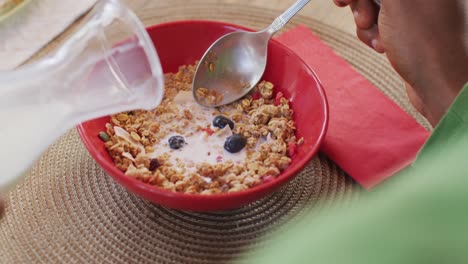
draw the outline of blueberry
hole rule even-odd
[[[219,127],[217,128],[223,129],[227,124],[232,129],[230,130],[234,129],[234,122],[226,117],[221,115],[219,115],[214,118],[212,123],[214,127]]]
[[[175,149],[176,150],[181,148],[186,144],[185,140],[182,136],[176,135],[178,136],[173,136],[169,138],[168,142],[171,149]]]
[[[240,151],[245,147],[247,142],[246,138],[240,135],[235,134],[227,138],[224,145],[224,149],[231,153],[236,153]]]

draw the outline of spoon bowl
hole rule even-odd
[[[228,34],[221,37],[210,46],[203,56],[198,65],[194,76],[192,89],[195,100],[204,107],[217,107],[234,102],[246,95],[260,80],[264,73],[267,61],[268,43],[273,35],[278,31],[298,12],[311,0],[299,0],[280,16],[274,20],[272,24],[264,30],[257,32],[251,32],[241,31]]]
[[[268,31],[254,32],[238,31],[226,35],[217,40],[207,51],[198,65],[196,71],[194,78],[195,82],[193,92],[197,101],[204,106],[215,107],[231,103],[247,94],[260,80],[265,70],[267,61],[267,48],[271,35]],[[210,102],[207,97],[200,96],[196,91],[200,88],[204,88],[217,92],[219,100],[214,99]]]

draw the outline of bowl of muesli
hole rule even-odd
[[[193,99],[192,80],[198,61],[212,43],[221,36],[234,31],[251,29],[222,22],[189,20],[173,22],[152,26],[147,29],[158,52],[165,75],[165,93],[162,103],[151,111],[137,110],[115,114],[86,122],[78,126],[78,132],[90,154],[105,171],[128,190],[154,203],[170,208],[193,211],[216,211],[238,208],[272,193],[294,177],[317,153],[326,132],[328,121],[328,105],[322,85],[314,73],[301,58],[285,46],[274,40],[269,43],[267,68],[262,79],[251,92],[237,102],[219,108],[209,108],[198,105]],[[209,100],[219,100],[207,90],[196,88],[196,94]]]

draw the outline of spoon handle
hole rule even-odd
[[[291,18],[305,6],[311,0],[299,0],[294,4],[282,14],[274,20],[274,21],[269,27],[267,30],[272,35],[274,34],[287,24]],[[381,5],[381,0],[374,0],[374,2],[379,8]]]
[[[272,35],[278,31],[289,22],[289,20],[307,4],[311,0],[299,0],[294,4],[282,14],[278,17],[273,22],[268,29],[269,33]]]

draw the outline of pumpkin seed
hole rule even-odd
[[[102,131],[98,133],[100,134],[98,135],[101,140],[105,142],[111,141],[110,140],[110,138],[108,134]]]
[[[123,121],[123,122],[128,120],[129,118],[130,117],[126,114],[125,114],[121,113],[123,114],[119,114],[118,113],[117,118],[119,121]]]

